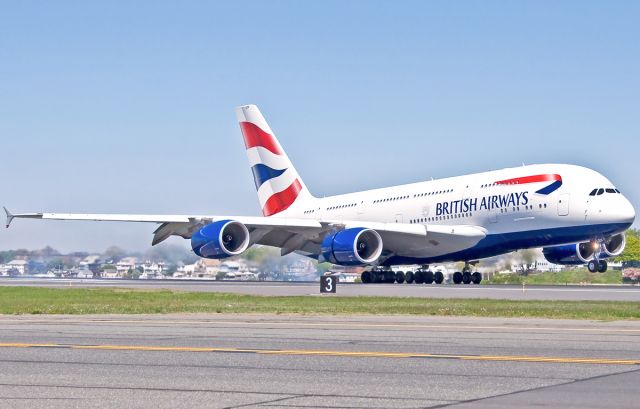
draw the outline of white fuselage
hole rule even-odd
[[[433,225],[470,225],[485,228],[489,242],[479,243],[477,251],[467,252],[470,258],[482,258],[519,249],[585,241],[627,230],[635,218],[634,209],[626,198],[616,191],[612,183],[602,175],[590,169],[574,165],[545,164],[518,167],[462,176],[390,187],[328,197],[310,199],[297,203],[276,217],[308,218],[339,223],[351,223],[357,221],[375,221],[385,223],[403,223]],[[553,175],[561,177],[561,185],[549,193],[536,193],[554,181],[527,182],[526,178],[536,175]],[[461,260],[461,254],[441,254],[436,260],[449,261]],[[495,184],[500,181],[521,179],[520,181],[506,184]],[[603,194],[589,196],[594,189],[603,189]]]

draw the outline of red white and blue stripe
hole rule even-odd
[[[264,216],[270,216],[282,212],[291,206],[296,200],[304,187],[296,171],[266,122],[256,107],[252,106],[241,107],[239,114],[240,124],[260,203]]]
[[[495,182],[497,184],[504,185],[521,184],[525,184],[545,182],[551,182],[551,183],[536,191],[537,194],[547,195],[555,191],[562,186],[562,177],[557,174],[541,174],[539,175],[535,175],[515,178],[503,180]]]

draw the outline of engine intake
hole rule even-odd
[[[191,245],[195,254],[204,258],[217,259],[229,257],[240,254],[246,250],[249,244],[250,235],[248,230],[245,225],[239,222],[231,220],[223,220],[211,223],[203,227],[191,236]]]
[[[325,260],[334,264],[345,265],[361,265],[374,263],[380,257],[383,247],[382,240],[380,236],[375,230],[363,228],[351,228],[328,234],[324,239],[321,245],[321,252]]]
[[[624,233],[620,233],[607,238],[603,243],[602,248],[602,252],[608,257],[614,257],[620,255],[624,251],[626,244],[626,238]]]

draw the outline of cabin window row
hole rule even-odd
[[[435,195],[453,192],[453,189],[445,189],[447,190],[443,190],[430,192],[419,193],[413,194],[413,198],[415,198]],[[406,196],[391,197],[393,198],[378,199],[373,201],[374,204],[381,203],[389,202],[393,201],[409,199],[411,195],[404,195]]]
[[[447,189],[445,190],[437,191],[421,193],[412,195],[415,198],[420,197],[429,196],[447,193],[453,192],[453,189]]]
[[[405,196],[401,196],[383,199],[374,200],[373,204],[378,203],[389,202],[394,201],[407,199],[410,197],[407,195]]]
[[[333,206],[329,207],[326,209],[327,211],[331,210],[347,208],[355,207],[358,204],[354,203],[351,203],[353,204],[348,204]]]
[[[423,218],[413,219],[409,220],[410,224],[416,224],[421,223],[438,221],[454,219],[458,219],[468,217],[472,217],[472,213],[468,212],[470,213],[464,213],[449,215],[438,216]]]

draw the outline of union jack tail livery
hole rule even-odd
[[[253,175],[262,211],[264,216],[271,216],[283,212],[296,203],[302,202],[312,197],[301,178],[256,105],[245,105],[237,108],[236,112],[246,147],[249,162]]]

